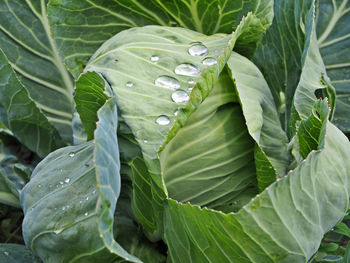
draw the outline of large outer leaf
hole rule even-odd
[[[240,199],[242,194],[248,189],[252,189],[252,197],[257,193],[254,159],[254,143],[248,133],[239,103],[234,104],[235,95],[234,86],[226,71],[223,71],[210,94],[194,113],[190,115],[184,127],[180,129],[176,135],[166,146],[160,154],[161,167],[164,181],[169,197],[183,203],[188,202],[199,205],[231,212],[243,206]]]
[[[62,148],[52,153],[39,164],[34,171],[32,178],[21,193],[21,202],[25,215],[23,226],[23,234],[26,244],[45,262],[113,262],[117,255],[132,262],[141,262],[136,258],[130,255],[113,240],[113,222],[116,205],[120,190],[120,178],[119,171],[120,167],[118,145],[116,132],[117,122],[116,100],[108,100],[98,113],[99,120],[95,134],[95,140],[76,146]]]
[[[37,106],[30,96],[27,89],[23,85],[12,68],[3,52],[0,50],[0,102],[1,120],[13,133],[18,139],[22,143],[40,156],[43,157],[52,151],[63,145],[62,141],[57,131],[50,123],[47,118]]]
[[[287,167],[289,164],[289,154],[287,148],[287,137],[281,126],[276,108],[269,88],[264,78],[256,66],[246,58],[234,52],[228,60],[228,67],[230,74],[234,80],[236,88],[242,107],[244,116],[246,120],[248,131],[257,144],[255,154],[255,160],[257,168],[257,177],[260,191],[276,180],[277,175],[280,177],[285,175]]]
[[[305,160],[293,171],[270,186],[237,213],[225,214],[212,210],[204,209],[188,204],[181,204],[169,199],[165,211],[165,237],[173,262],[272,262],[299,263],[306,262],[316,252],[324,234],[332,228],[344,215],[349,205],[350,175],[350,167],[348,161],[350,157],[350,145],[348,139],[334,126],[328,121],[325,136],[325,144],[322,150],[312,151]]]
[[[46,6],[47,0],[25,0],[21,1],[13,0],[0,0],[0,46],[8,58],[11,65],[20,77],[22,83],[28,90],[32,99],[43,112],[53,126],[57,128],[62,138],[70,143],[72,139],[71,121],[72,117],[73,100],[72,93],[73,89],[70,77],[63,65],[54,42],[51,36],[47,17]]]
[[[331,79],[331,83],[335,86],[337,93],[337,102],[334,120],[335,124],[344,132],[350,132],[350,50],[350,2],[346,0],[321,0],[319,5],[317,27],[318,40],[321,54],[327,70],[327,73]]]
[[[70,71],[77,77],[87,63],[88,59],[103,42],[123,30],[134,27],[154,24],[159,25],[176,25],[208,34],[213,34],[218,32],[225,33],[231,33],[233,27],[237,27],[242,17],[251,11],[255,14],[264,30],[268,27],[272,20],[273,16],[273,1],[269,0],[257,1],[259,0],[247,1],[240,0],[234,1],[219,0],[199,1],[187,1],[174,0],[170,1],[150,0],[139,0],[133,1],[127,0],[119,1],[115,1],[89,0],[72,1],[66,0],[51,0],[48,10],[50,23],[52,27],[56,43],[63,58]],[[257,37],[258,33],[251,37]]]

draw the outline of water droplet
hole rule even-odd
[[[169,118],[165,115],[161,115],[156,119],[156,123],[160,125],[168,125],[170,122]]]
[[[59,184],[63,185],[65,183],[62,181],[60,181]]]
[[[95,190],[91,193],[94,194],[96,193],[96,190]]]
[[[193,87],[188,87],[188,91],[191,92],[193,89]]]
[[[176,90],[180,88],[180,84],[178,80],[172,77],[163,75],[165,76],[163,76],[158,77],[155,81],[155,85],[159,87],[166,88],[173,90]]]
[[[172,93],[171,97],[174,102],[179,103],[185,103],[189,100],[189,96],[185,91],[181,90],[178,90],[173,93]]]
[[[188,50],[188,53],[193,56],[203,56],[208,54],[208,50],[206,46],[205,46],[201,43],[197,43],[193,44]]]
[[[86,212],[85,211],[84,216],[88,216],[88,212]]]
[[[177,116],[179,112],[179,110],[176,110],[174,113],[175,116]]]
[[[192,85],[196,83],[195,82],[193,79],[189,79],[188,82],[188,84]]]
[[[65,178],[65,183],[69,183],[70,182],[70,178]]]
[[[6,251],[4,251],[4,254],[7,256],[10,254]]]
[[[148,143],[148,140],[146,139],[142,140],[145,142],[143,143]]]
[[[126,84],[127,87],[133,87],[134,84],[130,81],[129,80]]]
[[[54,231],[55,234],[59,234],[64,230],[62,229],[58,229]]]
[[[88,201],[89,199],[89,197],[86,197],[85,200]]]
[[[64,205],[62,208],[63,212],[65,209]]]
[[[179,75],[188,76],[199,76],[200,74],[200,69],[196,66],[192,64],[179,64],[175,69],[175,73]]]
[[[54,186],[51,184],[49,184],[49,188],[52,188]]]
[[[40,184],[38,184],[38,188],[41,188],[43,186]]]
[[[83,201],[81,200],[79,201],[80,205]]]
[[[202,64],[209,66],[211,66],[217,64],[217,60],[215,58],[207,57],[209,58],[205,58],[202,62]]]
[[[151,58],[152,63],[153,62],[155,62],[159,61],[159,57],[155,55],[154,54]]]
[[[75,153],[71,152],[70,154],[69,152],[69,157],[74,157],[75,155]]]

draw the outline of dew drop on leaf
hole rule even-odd
[[[70,182],[70,178],[65,178],[65,183],[69,183]]]
[[[65,183],[62,181],[60,181],[59,184],[63,185]]]
[[[127,87],[133,87],[134,84],[130,81],[129,80],[126,84]]]
[[[165,115],[161,115],[156,119],[156,123],[160,125],[168,125],[170,122],[169,118]]]
[[[196,66],[192,64],[190,64],[184,63],[186,64],[181,64],[176,67],[175,69],[175,73],[179,75],[188,76],[193,76],[191,77],[199,76],[200,74],[200,69]]]
[[[163,75],[165,76],[163,76],[158,77],[155,81],[155,85],[162,88],[167,88],[172,90],[176,90],[180,88],[180,84],[178,80],[172,77]]]
[[[88,212],[86,212],[85,211],[84,216],[88,216]]]
[[[193,79],[189,79],[188,82],[188,84],[192,85],[196,83],[195,82]]]
[[[148,140],[146,139],[142,140],[145,142],[143,143],[148,143]]]
[[[172,100],[176,103],[185,103],[189,100],[189,96],[185,91],[181,90],[176,90],[178,91],[173,92],[171,96]]]
[[[75,155],[75,153],[71,152],[70,154],[69,152],[69,157],[74,157]]]
[[[159,61],[159,57],[155,55],[154,54],[151,58],[151,61],[154,62],[158,62]]]
[[[84,200],[88,201],[89,199],[89,197],[85,197],[87,198]]]
[[[4,254],[7,256],[10,254],[6,251],[4,251]]]
[[[179,112],[179,110],[176,110],[174,113],[175,116],[177,116]]]
[[[202,62],[202,64],[209,66],[211,66],[217,64],[217,60],[215,58],[207,57],[209,58],[205,58]]]
[[[206,46],[201,43],[197,43],[193,44],[188,50],[188,53],[193,56],[203,56],[208,54],[208,50]]]

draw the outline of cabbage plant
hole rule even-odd
[[[342,226],[341,234],[350,236],[345,224],[341,222],[349,209],[350,172],[350,144],[348,138],[349,36],[349,27],[343,27],[350,19],[350,6],[347,1],[251,0],[170,1],[30,0],[22,1],[0,0],[0,82],[1,136],[14,138],[35,156],[31,164],[24,167],[19,158],[1,165],[0,201],[23,209],[24,217],[22,230],[25,246],[1,244],[1,262],[114,262],[318,262],[324,261],[348,262],[350,251],[323,257],[319,249],[321,242],[335,226]]]

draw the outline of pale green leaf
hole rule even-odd
[[[30,181],[25,187],[21,194],[21,202],[25,215],[23,223],[23,235],[27,246],[45,262],[114,262],[116,258],[120,257],[131,262],[141,262],[122,248],[113,238],[113,227],[114,213],[121,186],[119,171],[120,165],[116,130],[118,117],[115,99],[111,99],[98,111],[98,121],[94,140],[80,145],[62,148],[52,153],[37,166]]]
[[[287,137],[281,126],[279,118],[271,92],[263,76],[255,65],[245,57],[233,52],[229,59],[227,64],[230,75],[234,81],[243,112],[247,125],[249,133],[256,142],[255,159],[259,189],[262,190],[276,180],[277,176],[281,177],[285,175],[287,167],[289,164],[289,154],[287,148]]]
[[[72,131],[71,126],[73,103],[73,98],[72,94],[73,88],[71,79],[60,58],[55,44],[52,38],[48,22],[46,6],[48,0],[25,0],[21,1],[13,0],[4,0],[0,2],[0,47],[4,52],[8,58],[10,64],[19,76],[22,83],[28,90],[31,97],[39,109],[41,109],[52,125],[56,128],[63,139],[68,142],[72,142]]]
[[[215,209],[219,208],[229,212],[233,211],[241,194],[249,188],[254,189],[253,196],[257,193],[254,159],[254,143],[248,133],[242,112],[238,103],[233,103],[235,98],[235,92],[233,83],[226,71],[223,71],[209,96],[204,101],[195,112],[190,115],[184,127],[180,129],[173,139],[168,143],[160,154],[160,159],[163,178],[169,197],[183,203],[187,202]]]
[[[237,213],[224,214],[214,210],[204,209],[188,204],[181,204],[170,199],[165,209],[165,238],[169,247],[169,252],[173,262],[271,262],[300,263],[307,262],[317,250],[324,234],[330,230],[344,215],[348,207],[350,186],[349,173],[350,144],[347,138],[334,126],[328,122],[326,127],[325,144],[322,150],[312,151],[305,160],[293,171],[270,186]]]

